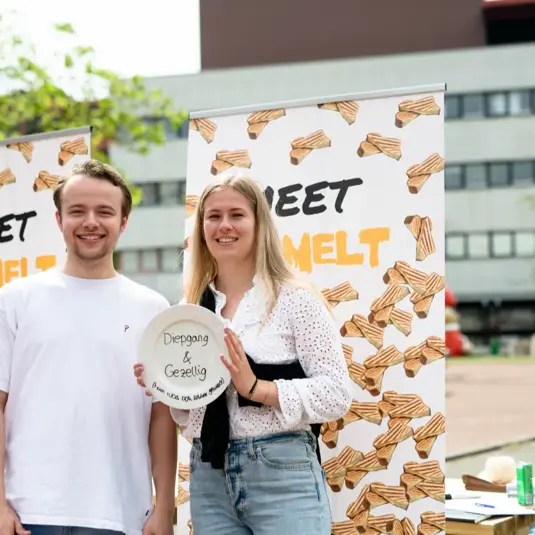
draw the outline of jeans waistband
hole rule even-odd
[[[308,444],[315,450],[317,446],[317,441],[314,435],[308,431],[294,431],[267,435],[256,437],[251,437],[239,439],[233,439],[229,441],[228,451],[230,452],[249,451],[256,446],[260,446],[265,444],[272,443],[290,441],[300,441]],[[193,441],[193,446],[199,448],[201,447],[201,442],[199,438],[195,438]]]

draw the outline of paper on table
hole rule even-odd
[[[528,507],[519,505],[516,497],[508,497],[504,494],[490,493],[479,493],[479,498],[471,499],[447,500],[447,508],[450,510],[456,510],[466,512],[493,515],[491,516],[510,515],[535,515],[535,506]]]

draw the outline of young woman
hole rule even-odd
[[[331,517],[324,473],[318,459],[317,424],[338,419],[347,413],[352,400],[352,387],[344,360],[340,336],[321,294],[294,276],[285,261],[279,237],[262,189],[251,178],[231,177],[209,185],[200,196],[190,243],[191,260],[184,292],[185,301],[210,308],[225,321],[230,361],[221,357],[231,374],[232,382],[226,393],[206,407],[189,411],[171,410],[175,421],[184,428],[184,435],[193,437],[190,461],[190,504],[194,535],[330,535]],[[142,387],[142,367],[136,366],[135,373]]]

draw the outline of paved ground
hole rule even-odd
[[[533,410],[535,394],[535,359],[450,359],[447,366],[446,405],[447,427],[447,453],[448,457],[462,452],[535,436],[535,419]],[[450,461],[447,466],[448,477],[457,477],[463,473],[476,473],[482,469],[489,452],[469,459]],[[511,455],[519,460],[532,461],[535,465],[535,441],[524,445],[507,448],[502,453]]]

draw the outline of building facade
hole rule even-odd
[[[447,283],[459,298],[464,330],[471,336],[484,341],[497,332],[507,335],[530,334],[535,330],[535,135],[535,44],[517,44],[397,55],[207,70],[194,75],[172,76],[146,80],[149,88],[161,88],[181,107],[190,111],[250,105],[443,82],[447,83],[445,136],[447,165],[446,174]],[[111,154],[115,163],[127,171],[130,180],[143,189],[144,201],[133,212],[129,226],[120,242],[120,267],[123,272],[163,293],[174,303],[181,294],[180,257],[184,234],[184,195],[187,153],[187,124],[177,132],[168,131],[168,143],[144,157],[134,155],[119,147],[114,147]]]

